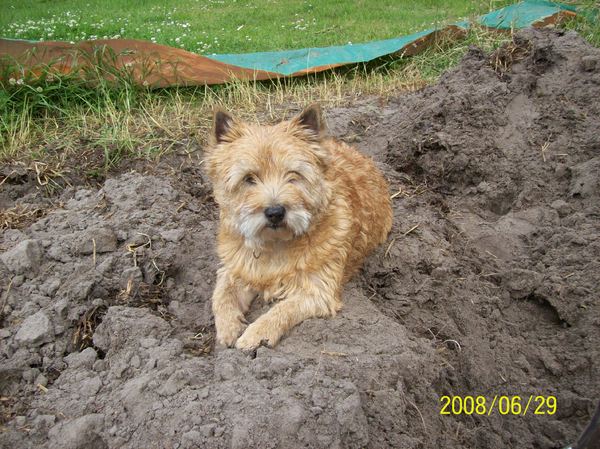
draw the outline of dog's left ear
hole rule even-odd
[[[227,112],[221,109],[215,109],[213,115],[213,124],[211,136],[210,136],[213,143],[217,144],[221,143],[225,140],[227,135],[230,134],[235,124],[235,119]]]
[[[318,103],[312,103],[297,116],[292,120],[296,125],[307,130],[317,141],[321,138],[325,130],[325,124],[323,120],[321,108]]]

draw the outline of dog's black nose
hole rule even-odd
[[[280,205],[272,206],[266,208],[264,212],[265,215],[271,224],[279,224],[283,220],[286,211],[284,207]]]

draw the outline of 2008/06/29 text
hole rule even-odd
[[[483,415],[490,416],[494,411],[502,415],[524,416],[528,413],[532,413],[535,415],[554,415],[557,410],[557,400],[555,396],[530,395],[523,397],[516,395],[512,396],[504,395],[497,395],[489,399],[484,396],[441,396],[440,401],[441,406],[440,415]]]

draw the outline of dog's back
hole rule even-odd
[[[334,139],[327,139],[322,144],[330,150],[333,158],[329,174],[335,189],[346,198],[351,214],[354,238],[350,249],[344,277],[346,282],[360,267],[365,257],[375,248],[386,241],[392,225],[392,212],[388,184],[371,159],[363,155],[351,146]]]

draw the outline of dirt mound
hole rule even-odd
[[[332,135],[344,137],[375,158],[393,186],[395,222],[388,246],[379,249],[345,291],[345,309],[333,320],[312,319],[300,325],[274,349],[260,348],[254,358],[233,350],[212,350],[213,323],[209,305],[217,264],[213,246],[218,216],[199,166],[185,165],[179,171],[131,172],[109,179],[98,189],[68,188],[27,227],[5,229],[1,237],[0,272],[3,280],[0,367],[1,446],[15,448],[246,448],[250,447],[559,448],[576,439],[600,399],[600,305],[599,298],[600,248],[600,53],[574,34],[527,30],[513,44],[490,56],[474,49],[435,85],[380,106],[374,99],[350,108],[327,111]],[[556,396],[556,414],[504,416],[499,413],[441,416],[443,395],[479,396]],[[47,204],[14,175],[4,183],[0,203],[7,207]]]

